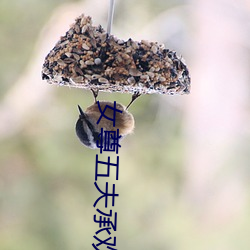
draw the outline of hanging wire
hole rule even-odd
[[[107,33],[110,34],[111,34],[112,25],[113,21],[114,11],[115,4],[115,0],[110,0],[110,5],[109,9],[108,20]]]

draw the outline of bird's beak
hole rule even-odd
[[[86,118],[85,114],[79,105],[78,104],[78,109],[80,114],[80,118]]]

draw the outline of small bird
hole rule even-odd
[[[78,104],[79,114],[79,118],[76,124],[76,133],[81,142],[87,147],[93,149],[97,149],[97,143],[99,139],[98,137],[101,132],[101,128],[104,131],[117,131],[119,128],[119,134],[122,140],[126,135],[133,133],[134,127],[134,123],[135,125],[134,119],[131,113],[130,114],[124,105],[117,103],[115,108],[113,102],[105,101],[94,102],[94,104],[87,108],[85,112],[82,109]],[[114,108],[120,112],[116,111],[115,122],[115,126],[113,126]],[[104,117],[100,117],[103,115],[110,118],[110,120]],[[107,104],[110,108],[105,109]],[[95,99],[97,98],[93,92]],[[101,109],[103,113],[100,112],[100,108]],[[98,124],[96,123],[100,120]]]

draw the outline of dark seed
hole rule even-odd
[[[42,76],[42,80],[46,80],[50,79],[50,77],[43,73]]]

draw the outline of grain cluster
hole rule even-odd
[[[149,42],[144,40],[137,42],[131,39],[124,41],[108,34],[101,26],[93,26],[91,17],[82,15],[75,20],[75,22],[67,32],[65,36],[62,36],[55,46],[47,56],[43,65],[42,74],[42,78],[50,83],[67,86],[112,92],[149,94],[153,93],[168,94],[185,94],[189,93],[190,87],[190,79],[188,70],[182,58],[177,56],[176,52],[167,49],[155,42]]]

